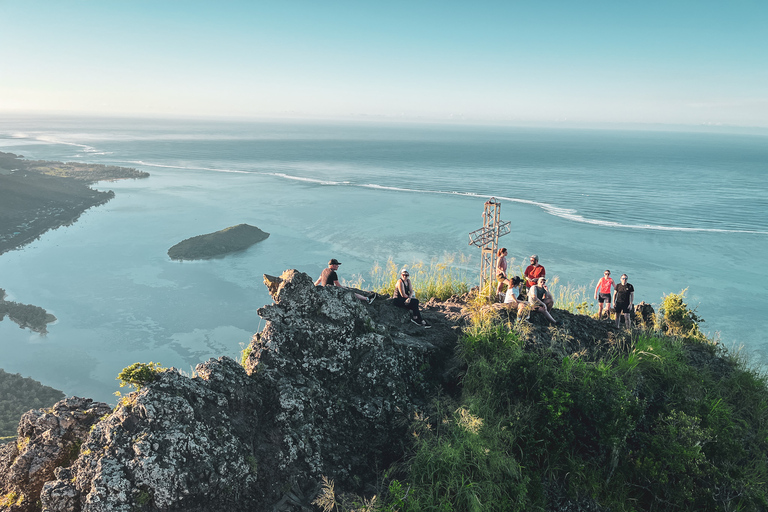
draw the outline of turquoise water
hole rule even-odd
[[[136,361],[155,361],[187,371],[200,361],[221,355],[236,356],[263,325],[255,310],[270,301],[260,277],[294,267],[316,277],[331,256],[342,260],[341,278],[366,278],[374,262],[394,258],[398,265],[463,253],[479,261],[477,251],[467,245],[468,232],[481,227],[483,202],[492,195],[502,200],[502,219],[512,221],[512,233],[501,240],[518,266],[532,253],[538,253],[550,276],[560,276],[560,282],[592,287],[607,267],[617,276],[625,271],[636,289],[636,300],[658,304],[663,294],[688,288],[688,300],[707,321],[701,326],[729,346],[742,346],[755,363],[768,363],[766,333],[768,225],[766,176],[768,136],[744,134],[483,127],[298,123],[175,122],[169,121],[0,118],[0,149],[31,158],[127,165],[151,172],[147,180],[100,183],[95,188],[115,190],[117,197],[105,205],[88,211],[74,225],[50,232],[21,250],[0,255],[0,284],[14,300],[43,306],[59,318],[44,337],[21,329],[7,320],[0,322],[0,368],[35,378],[68,393],[111,401],[119,370]],[[165,251],[182,239],[244,222],[272,233],[267,240],[242,253],[203,262],[171,262]]]

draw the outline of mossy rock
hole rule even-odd
[[[169,249],[168,254],[172,260],[191,260],[212,258],[247,249],[254,244],[268,238],[269,234],[256,227],[246,224],[239,224],[216,232],[197,236],[183,240]]]

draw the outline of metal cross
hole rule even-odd
[[[503,236],[511,232],[511,221],[500,221],[500,214],[501,204],[493,197],[484,203],[483,222],[483,227],[470,233],[469,234],[469,245],[473,245],[481,248],[481,258],[480,289],[482,294],[488,284],[494,282],[495,262],[499,236]]]

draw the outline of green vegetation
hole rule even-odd
[[[697,316],[694,310],[690,310],[685,302],[683,302],[687,288],[677,294],[671,293],[663,297],[659,313],[657,317],[659,324],[658,328],[667,334],[673,336],[679,336],[703,339],[704,335],[700,330],[698,323],[705,321]]]
[[[443,301],[454,295],[460,295],[469,292],[467,258],[461,254],[458,259],[453,255],[445,257],[442,261],[432,260],[428,266],[421,262],[406,265],[417,297],[420,301],[425,302],[433,297]],[[382,294],[393,295],[401,267],[396,265],[393,260],[389,259],[383,268],[377,262],[370,273],[374,291]],[[360,282],[358,287],[362,287]]]
[[[0,507],[5,508],[17,507],[22,505],[24,500],[24,495],[15,491],[12,491],[0,497]]]
[[[4,319],[6,315],[13,321],[23,328],[28,328],[32,330],[43,334],[47,334],[47,324],[56,320],[55,316],[49,313],[44,309],[38,306],[23,304],[16,302],[4,300],[6,295],[4,290],[0,287],[0,322]]]
[[[246,224],[239,224],[216,232],[192,237],[179,242],[168,250],[169,257],[174,260],[190,260],[211,258],[246,249],[254,244],[269,238],[269,234],[254,226]]]
[[[33,409],[41,409],[50,407],[65,397],[63,392],[44,385],[30,378],[25,378],[18,374],[11,374],[0,369],[0,442],[14,440],[16,439],[16,433],[20,417],[26,412]]]
[[[157,374],[166,370],[158,363],[153,362],[147,363],[141,363],[137,362],[125,368],[119,373],[117,378],[120,382],[120,387],[124,387],[129,385],[134,387],[138,391],[145,385],[154,381]]]
[[[520,511],[552,509],[569,501],[590,510],[633,511],[659,510],[672,511],[761,511],[768,507],[768,378],[736,356],[704,338],[688,323],[701,321],[682,303],[682,295],[671,294],[664,299],[666,333],[636,330],[617,340],[611,349],[591,358],[586,351],[563,357],[546,348],[525,342],[525,332],[515,324],[494,323],[485,318],[466,330],[456,353],[467,366],[460,397],[438,399],[427,411],[417,414],[412,425],[413,450],[408,460],[393,468],[381,491],[380,510],[421,511]],[[374,510],[366,507],[339,506],[338,510]]]
[[[0,152],[0,169],[8,171],[20,171],[33,172],[57,177],[70,178],[88,183],[93,183],[97,181],[133,178],[148,178],[149,173],[131,168],[107,165],[76,162],[36,161],[24,160],[23,156],[10,153]]]

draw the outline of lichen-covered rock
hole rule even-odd
[[[80,456],[67,473],[57,474],[58,479],[45,485],[41,499],[44,511],[76,510],[113,512],[139,510],[233,510],[246,505],[253,506],[255,497],[254,488],[258,473],[255,455],[258,437],[253,430],[258,423],[259,401],[254,382],[237,363],[226,357],[198,365],[196,370],[199,376],[191,379],[172,369],[160,372],[154,381],[144,389],[123,398],[113,414],[96,426],[82,447]]]
[[[276,431],[280,432],[279,469],[288,480],[316,482],[320,475],[332,476],[338,483],[350,485],[355,476],[365,482],[377,466],[381,468],[402,454],[405,432],[413,411],[429,393],[434,370],[442,366],[456,340],[456,334],[448,327],[428,331],[409,322],[405,311],[382,299],[370,306],[357,299],[351,291],[335,287],[315,287],[310,277],[295,270],[288,270],[278,278],[264,276],[275,304],[259,309],[259,315],[268,321],[263,331],[253,338],[245,366],[277,400],[274,419]]]
[[[16,497],[0,501],[0,510],[17,512],[37,510],[36,503],[45,482],[53,479],[56,468],[69,466],[78,455],[91,426],[112,409],[106,404],[88,399],[71,397],[60,401],[48,410],[32,410],[23,415],[19,424],[17,441],[0,446],[0,497]]]
[[[441,385],[457,378],[445,363],[451,359],[457,335],[452,323],[430,308],[424,313],[434,324],[430,331],[409,322],[407,313],[382,297],[370,306],[358,300],[350,290],[315,287],[310,276],[291,269],[278,278],[265,278],[275,303],[258,310],[267,323],[263,331],[253,336],[244,367],[225,357],[198,365],[195,378],[187,377],[172,369],[160,372],[140,390],[122,398],[114,412],[95,425],[83,443],[75,463],[61,466],[31,501],[40,501],[44,512],[116,512],[181,510],[191,512],[230,510],[277,511],[310,510],[309,502],[315,497],[321,474],[334,479],[341,488],[358,491],[363,483],[375,481],[376,471],[402,455],[412,414]]]

